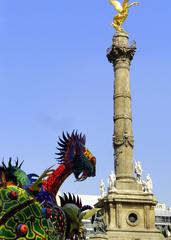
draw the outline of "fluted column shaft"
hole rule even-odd
[[[129,46],[127,33],[123,32],[117,32],[113,39],[112,47],[108,51],[107,57],[109,61],[113,64],[114,70],[114,79],[115,77],[114,86],[114,114],[113,121],[114,119],[114,124],[113,145],[115,153],[115,172],[117,180],[122,179],[133,179],[133,143],[134,145],[132,126],[131,96],[130,91],[130,64],[133,57],[136,49],[135,44]]]

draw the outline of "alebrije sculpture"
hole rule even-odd
[[[27,174],[21,169],[22,163],[20,165],[18,159],[13,166],[11,157],[7,167],[3,161],[0,167],[0,239],[13,240],[15,239],[22,240],[28,239],[45,240],[72,238],[74,234],[78,234],[80,225],[79,223],[76,228],[72,226],[76,226],[68,220],[70,215],[73,221],[79,222],[83,217],[78,216],[79,220],[74,217],[76,215],[69,214],[68,209],[72,209],[74,213],[77,208],[81,209],[77,205],[78,201],[74,202],[75,196],[69,195],[68,199],[65,195],[63,202],[71,200],[71,205],[62,205],[61,207],[57,206],[55,197],[57,192],[61,185],[68,176],[73,172],[77,181],[82,181],[91,176],[95,176],[95,157],[85,147],[85,136],[73,131],[71,135],[63,133],[63,139],[60,138],[58,143],[59,147],[58,159],[60,164],[55,171],[52,167],[48,168],[39,176],[35,174]],[[95,210],[91,211],[90,216]]]
[[[60,195],[61,205],[62,209],[65,214],[66,218],[67,225],[66,232],[66,239],[73,239],[75,236],[77,239],[79,238],[81,234],[82,224],[82,220],[84,219],[88,219],[94,216],[95,214],[99,209],[95,208],[92,208],[92,207],[88,205],[82,206],[82,202],[80,198],[78,196],[72,195],[69,193],[68,192],[68,197],[65,193],[63,198]]]

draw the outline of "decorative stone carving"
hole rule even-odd
[[[136,51],[136,42],[134,41],[130,46],[126,46],[122,45],[124,46],[114,44],[109,48],[107,50],[107,57],[109,62],[114,64],[114,65],[119,61],[127,61],[128,59],[129,63],[130,63],[133,58]]]
[[[125,144],[126,148],[129,144],[132,148],[134,145],[134,140],[133,136],[129,136],[127,132],[125,131],[123,135],[124,136],[113,136],[113,143],[115,148],[115,144],[116,146],[120,146],[124,144]]]
[[[105,184],[103,180],[101,178],[100,185],[100,196],[103,198],[105,195]]]
[[[99,210],[95,216],[95,219],[93,224],[94,228],[94,233],[97,234],[106,234],[106,226],[107,228],[105,221],[105,215],[103,210],[100,210],[100,212]]]

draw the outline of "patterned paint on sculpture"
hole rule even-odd
[[[52,240],[52,238],[47,234],[48,224],[46,217],[42,212],[42,208],[39,202],[37,201],[23,189],[16,186],[8,186],[5,188],[0,188],[0,207],[1,205],[0,214],[0,239],[12,240],[16,239],[21,240],[30,240],[34,239],[39,240]],[[12,196],[16,193],[15,197]]]

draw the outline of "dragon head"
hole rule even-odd
[[[63,132],[63,136],[62,140],[59,136],[59,140],[58,142],[59,148],[56,148],[60,151],[57,154],[59,163],[62,163],[70,166],[71,167],[75,177],[77,181],[82,181],[86,179],[87,177],[91,177],[95,176],[96,172],[96,159],[92,154],[85,146],[86,139],[85,135],[82,135],[82,133],[78,134],[79,133],[73,131],[71,135],[68,134],[68,131],[66,135]]]

